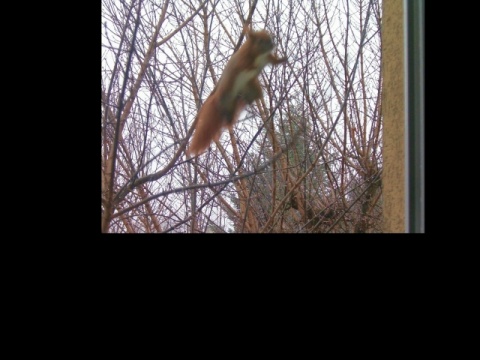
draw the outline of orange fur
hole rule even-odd
[[[254,32],[246,27],[244,31],[248,36],[246,41],[228,62],[217,85],[205,102],[199,112],[195,132],[188,151],[191,155],[199,154],[207,149],[212,140],[218,140],[224,127],[232,128],[245,106],[262,97],[262,91],[257,76],[268,63],[275,65],[284,62],[287,58],[278,58],[271,53],[274,47],[270,34],[264,30]]]
[[[192,155],[199,154],[208,148],[212,140],[218,140],[221,134],[223,124],[223,120],[221,114],[218,110],[218,100],[213,94],[206,99],[198,114],[198,119],[195,130],[195,133],[187,152]]]

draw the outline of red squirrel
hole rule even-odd
[[[245,43],[235,52],[227,63],[220,79],[216,86],[204,103],[198,114],[198,119],[192,141],[187,151],[191,155],[196,155],[205,151],[213,140],[218,140],[224,127],[232,128],[245,106],[262,97],[262,89],[257,76],[268,63],[275,65],[285,62],[287,58],[278,58],[270,52],[275,48],[270,34],[266,30],[254,31],[246,26],[243,31],[247,36]]]

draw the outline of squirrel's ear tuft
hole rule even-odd
[[[245,23],[243,29],[243,33],[249,37],[250,37],[252,31],[251,26],[251,24],[247,23]]]

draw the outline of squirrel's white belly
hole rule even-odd
[[[241,71],[237,76],[232,90],[232,94],[234,98],[242,91],[248,82],[258,75],[269,61],[268,58],[271,53],[266,53],[261,55],[256,58],[254,64],[255,68],[248,70]]]

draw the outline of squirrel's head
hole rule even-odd
[[[245,27],[244,31],[247,36],[247,41],[251,41],[255,53],[260,54],[271,52],[275,46],[271,36],[266,30],[254,31],[247,27]]]

